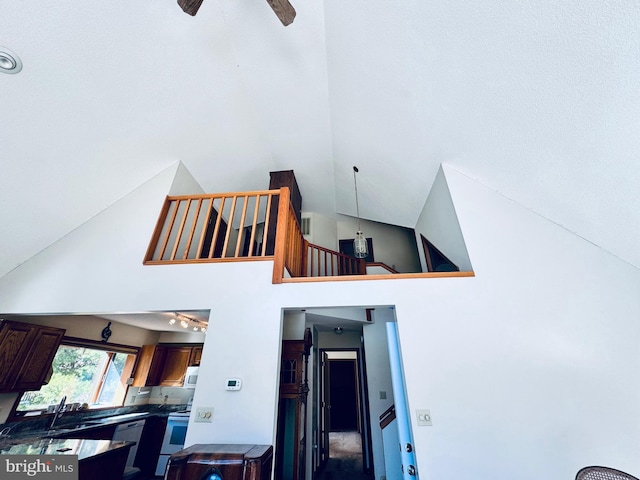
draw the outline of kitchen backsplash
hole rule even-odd
[[[150,404],[157,405],[165,405],[188,404],[192,400],[195,389],[176,387],[130,387],[125,400],[124,406],[129,406]]]

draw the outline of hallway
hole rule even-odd
[[[330,448],[330,457],[324,469],[316,476],[316,480],[372,480],[372,476],[365,474],[362,470],[362,454],[361,437],[358,432],[332,432],[329,434]]]

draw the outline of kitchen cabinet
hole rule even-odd
[[[44,384],[50,369],[54,357],[65,333],[64,329],[42,326],[26,323],[4,320],[0,320],[0,392],[7,392],[37,390]]]
[[[167,349],[164,362],[163,368],[161,372],[159,386],[182,386],[184,381],[186,370],[189,365],[189,361],[191,357],[191,347],[182,347],[176,348],[172,347]]]
[[[166,353],[166,348],[156,345],[143,345],[138,356],[136,367],[134,372],[132,386],[137,387],[154,386],[158,385],[161,371]]]
[[[132,386],[138,387],[151,386],[182,386],[187,367],[195,361],[199,363],[202,347],[202,345],[190,346],[170,346],[169,345],[144,345],[141,350],[138,359],[137,365],[134,373]],[[200,353],[196,353],[199,348]]]
[[[189,362],[189,366],[199,366],[200,364],[203,349],[202,345],[198,347],[192,347],[191,352],[191,356]]]

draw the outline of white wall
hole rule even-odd
[[[426,202],[415,227],[416,239],[423,271],[427,272],[427,267],[424,250],[422,245],[421,234],[428,240],[462,271],[473,271],[471,263],[460,228],[454,205],[451,198],[442,165],[438,171]]]
[[[638,348],[640,308],[640,273],[634,268],[446,166],[447,182],[476,277],[462,278],[329,282],[271,285],[271,262],[243,262],[206,265],[142,266],[142,259],[170,179],[159,176],[17,269],[0,278],[0,313],[146,311],[210,308],[211,317],[202,360],[203,375],[195,393],[194,406],[214,406],[213,423],[191,423],[187,443],[270,443],[274,441],[282,308],[395,304],[403,358],[410,411],[429,407],[433,417],[433,427],[417,427],[412,413],[418,467],[423,479],[472,478],[511,479],[572,478],[581,466],[601,463],[639,474],[640,423],[640,354]],[[232,375],[244,379],[242,391],[224,391],[224,380]]]
[[[308,217],[310,220],[310,234],[305,236],[306,240],[316,245],[336,251],[338,251],[338,246],[336,224],[335,220],[326,216],[313,212],[301,212],[301,217]]]
[[[374,258],[376,262],[382,262],[393,268],[400,273],[412,273],[422,271],[413,233],[411,229],[362,220],[361,227],[365,237],[372,239]],[[358,228],[357,220],[350,217],[340,216],[337,226],[338,239],[353,239]]]

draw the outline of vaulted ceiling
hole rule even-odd
[[[441,162],[445,163],[640,268],[640,168],[640,3],[608,0],[455,1],[291,0],[298,14],[292,24],[284,28],[265,0],[206,0],[195,17],[184,14],[174,0],[63,0],[40,2],[0,1],[0,45],[17,53],[25,64],[19,75],[0,74],[0,277],[178,160],[183,162],[207,192],[266,189],[270,171],[294,169],[303,195],[303,210],[355,215],[352,166],[357,164],[361,216],[369,219],[413,227]]]

